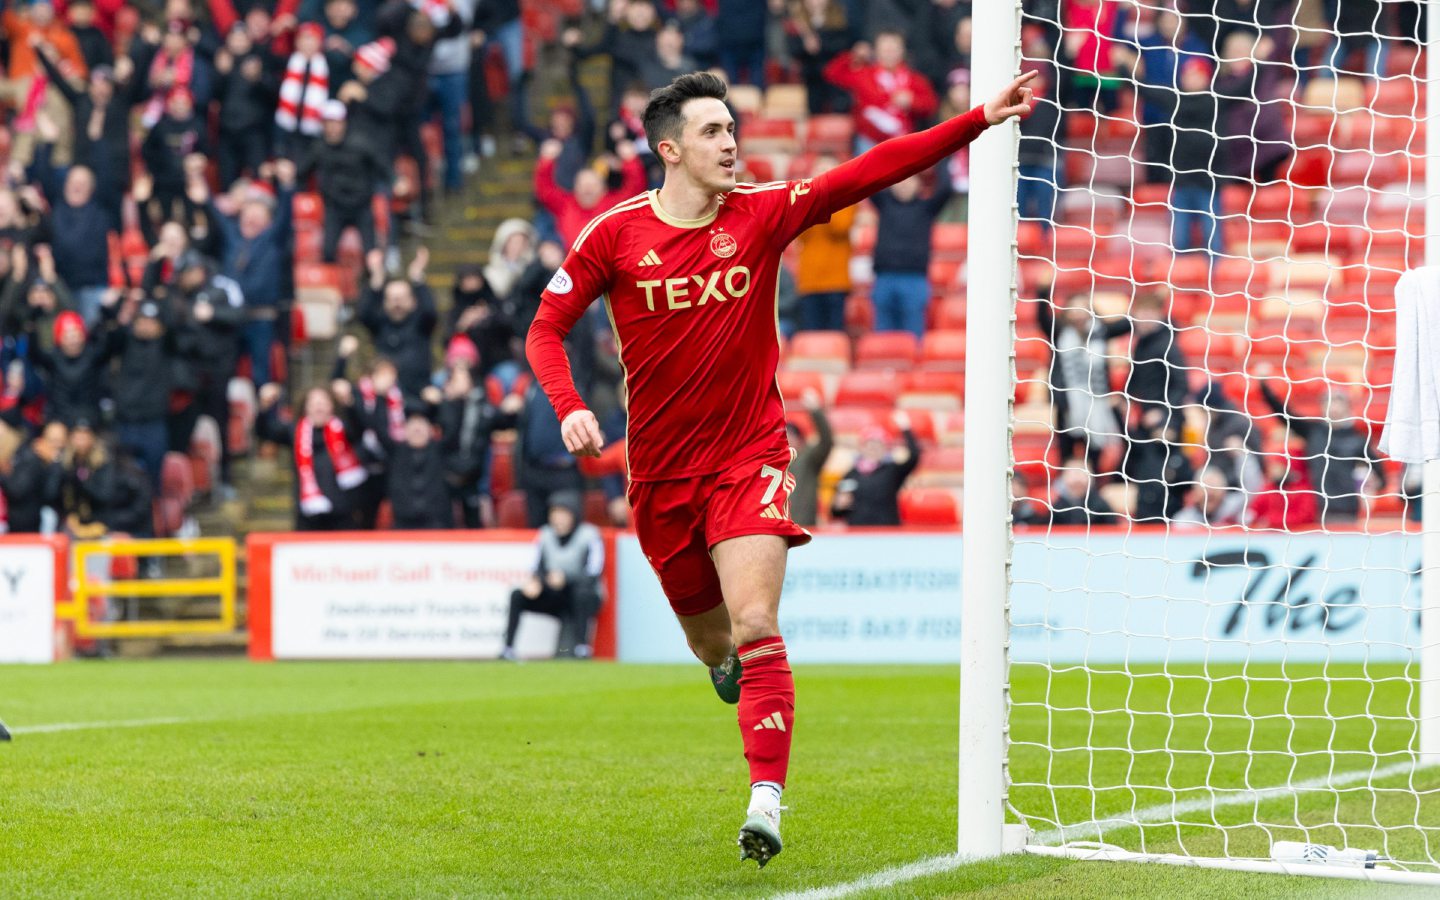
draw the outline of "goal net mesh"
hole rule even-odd
[[[1413,4],[1297,2],[1137,2],[1023,2],[1020,69],[1042,72],[1044,100],[1021,130],[1019,165],[1009,695],[1008,801],[1012,818],[1032,829],[1031,844],[1098,843],[1140,853],[1269,860],[1278,840],[1376,850],[1398,868],[1440,873],[1440,771],[1419,765],[1419,476],[1377,452],[1389,397],[1395,345],[1395,281],[1423,255],[1425,66]]]

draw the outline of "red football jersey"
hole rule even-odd
[[[708,218],[686,221],[665,214],[654,191],[643,193],[596,218],[581,234],[543,295],[543,302],[577,319],[597,296],[605,295],[629,392],[627,443],[631,479],[641,481],[691,477],[721,471],[759,442],[770,441],[785,429],[784,410],[776,379],[779,357],[777,278],[782,250],[797,234],[830,216],[828,207],[809,181],[738,185]],[[568,407],[552,396],[561,419],[580,406],[577,396]]]
[[[799,233],[882,188],[927,169],[974,139],[986,126],[982,107],[922,132],[888,141],[812,180],[740,185],[724,196],[713,214],[699,220],[680,220],[663,212],[655,190],[635,196],[594,219],[581,233],[545,291],[527,342],[527,355],[560,420],[585,407],[572,382],[560,341],[595,299],[605,294],[629,393],[627,447],[631,480],[646,481],[685,478],[720,472],[758,446],[775,440],[784,428],[784,410],[776,378],[779,359],[777,280],[782,251]]]

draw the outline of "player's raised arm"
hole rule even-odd
[[[987,103],[926,130],[884,141],[865,153],[814,179],[816,191],[830,211],[838,211],[854,204],[885,188],[925,171],[971,142],[989,126],[999,124],[1013,117],[1028,115],[1033,107],[1033,92],[1029,85],[1038,73],[1031,71],[1021,75]]]
[[[594,299],[607,289],[605,269],[593,261],[590,251],[601,241],[592,235],[586,252],[581,253],[581,244],[588,237],[583,231],[581,237],[542,293],[541,305],[527,336],[526,355],[531,368],[554,408],[561,423],[562,437],[569,452],[579,457],[598,457],[605,443],[596,418],[586,407],[574,385],[572,372],[563,341]]]

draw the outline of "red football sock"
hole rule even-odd
[[[767,780],[784,786],[789,761],[794,715],[794,683],[783,640],[779,635],[761,639],[739,647],[738,655],[743,667],[738,715],[739,725],[750,770],[751,784]]]

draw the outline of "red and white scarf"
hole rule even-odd
[[[387,429],[392,440],[398,442],[404,439],[405,412],[403,395],[398,386],[392,385],[385,397],[387,406],[386,415]],[[377,395],[372,380],[368,378],[361,378],[358,386],[367,414],[376,408]]]
[[[303,416],[297,426],[295,441],[295,460],[298,478],[301,511],[308,516],[324,515],[333,511],[333,504],[320,488],[314,468],[313,424]],[[354,489],[366,480],[367,472],[361,465],[347,438],[343,424],[339,418],[332,416],[324,426],[324,442],[335,472],[337,484],[343,489]]]
[[[156,90],[147,101],[142,114],[142,124],[147,128],[153,128],[163,115],[165,106],[171,94],[179,89],[190,93],[194,67],[194,48],[188,48],[176,56],[170,56],[162,50],[155,55],[149,70],[150,83],[157,84],[161,81],[161,74],[168,68],[173,68],[173,80],[168,88]]]
[[[275,121],[283,130],[313,136],[323,131],[322,109],[329,98],[329,79],[328,64],[323,54],[317,54],[308,59],[297,52],[290,56],[280,89]]]

